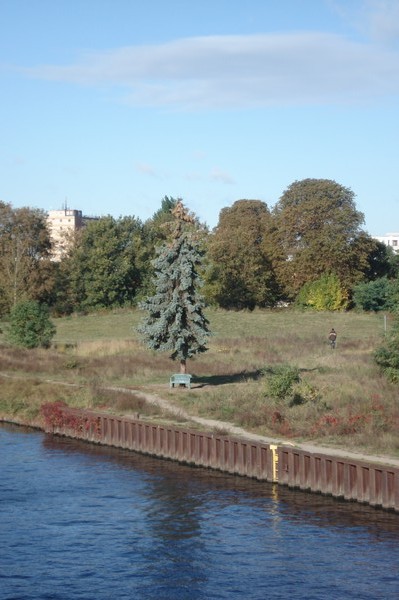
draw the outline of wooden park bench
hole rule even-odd
[[[170,388],[172,388],[176,385],[184,385],[190,389],[191,387],[191,379],[192,375],[188,374],[173,374],[170,378]]]

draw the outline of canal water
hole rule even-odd
[[[299,599],[303,600],[394,599],[399,598],[399,515],[251,480],[204,469],[194,468],[129,452],[46,435],[41,432],[0,424],[0,600],[181,600],[241,599],[246,600]]]

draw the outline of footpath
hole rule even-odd
[[[315,445],[308,443],[302,443],[286,439],[263,436],[249,432],[242,428],[234,425],[228,422],[191,415],[188,412],[156,394],[151,394],[135,389],[120,387],[111,386],[103,388],[110,391],[119,391],[132,394],[177,416],[186,420],[200,425],[208,430],[220,429],[231,435],[267,444],[273,444],[296,447],[308,452],[325,454],[369,462],[379,463],[394,466],[399,468],[399,459],[384,455],[373,455],[325,446]]]
[[[191,422],[201,426],[206,430],[223,430],[227,434],[267,444],[276,444],[282,446],[291,446],[309,452],[316,454],[317,453],[340,457],[392,466],[399,468],[399,458],[395,458],[387,455],[376,455],[353,451],[327,446],[317,445],[279,438],[258,435],[228,422],[196,416],[189,413],[181,407],[155,393],[148,393],[136,388],[129,388],[117,386],[103,386],[103,390],[110,391],[128,393],[162,409],[175,416],[188,422]],[[84,385],[49,379],[43,379],[44,382],[70,387],[84,387]],[[20,377],[0,372],[0,377],[15,379],[20,379]],[[128,417],[131,415],[124,415]]]

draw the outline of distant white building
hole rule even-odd
[[[387,233],[386,235],[382,236],[374,236],[374,240],[375,239],[379,241],[392,248],[395,253],[399,253],[399,233]]]
[[[67,249],[71,234],[79,229],[83,226],[83,222],[82,211],[65,208],[61,210],[52,210],[48,212],[47,219],[51,237],[53,244],[53,260],[59,261]]]

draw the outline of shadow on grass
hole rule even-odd
[[[311,368],[298,368],[299,373],[317,372],[321,374],[326,373],[332,372],[334,370],[330,367],[322,366],[318,366]],[[260,375],[273,375],[278,374],[278,368],[285,365],[274,365],[276,366],[270,366],[263,369],[259,371]]]
[[[198,387],[212,386],[236,383],[243,383],[249,380],[255,381],[262,377],[262,370],[257,370],[251,372],[245,371],[238,373],[207,376],[199,376],[193,375],[192,382],[194,384]]]

